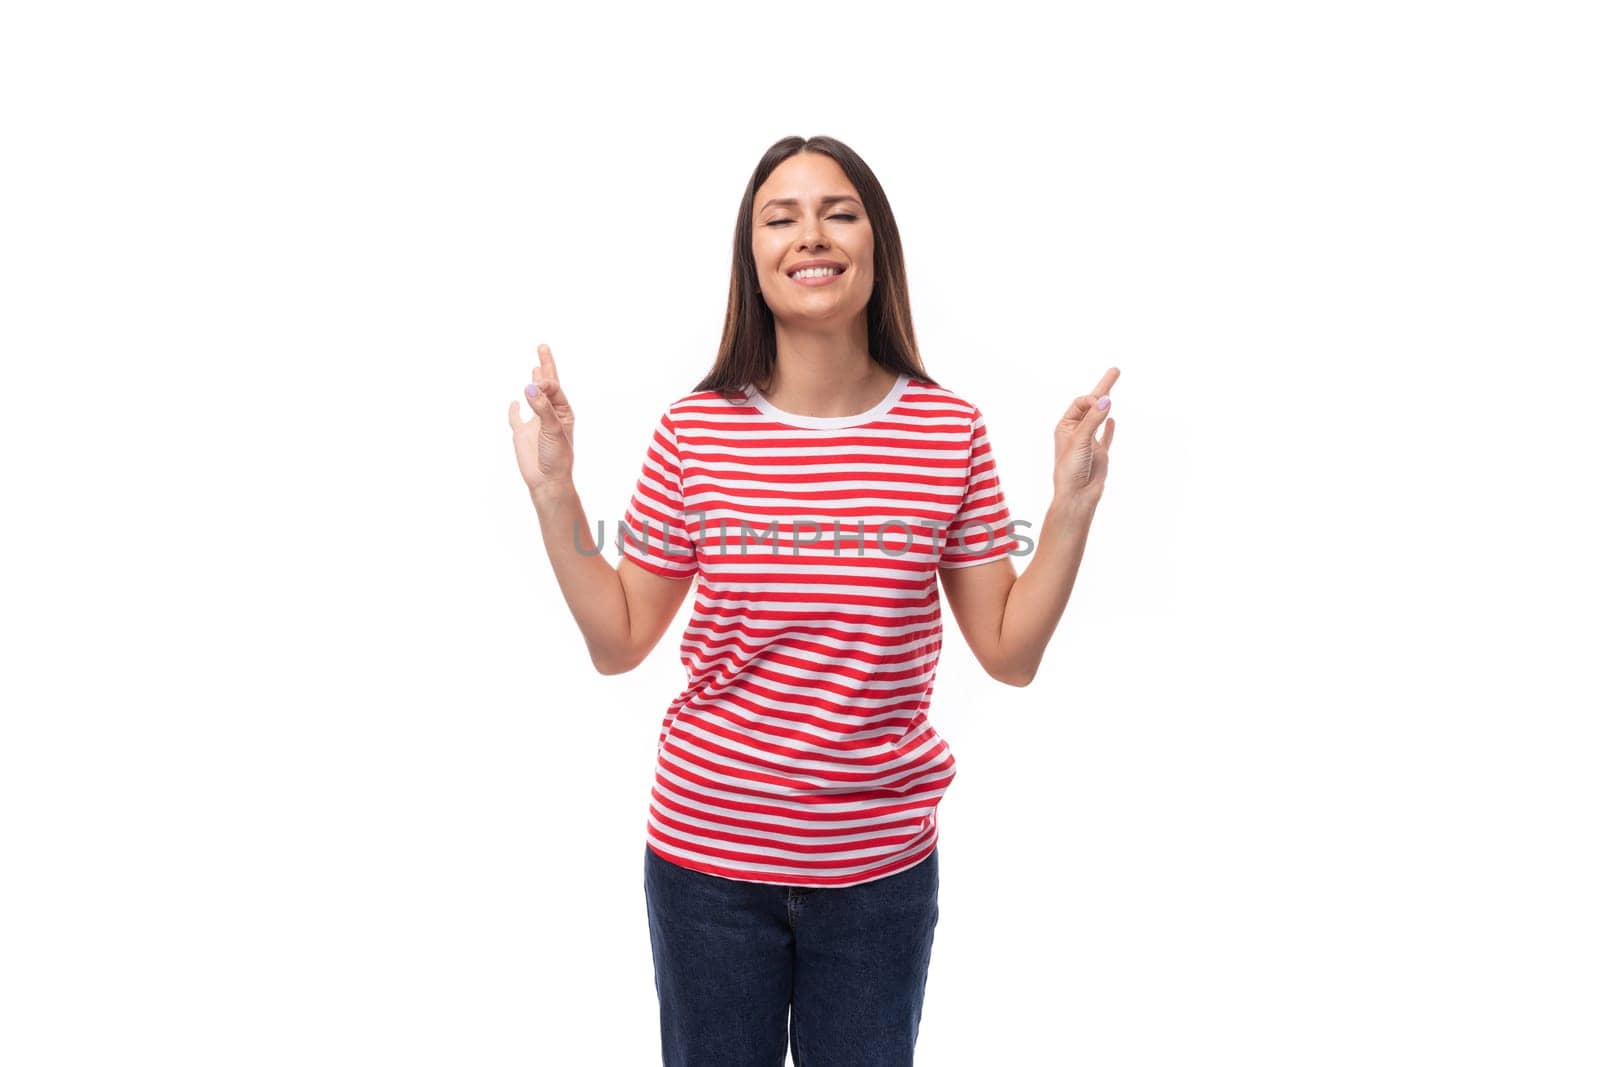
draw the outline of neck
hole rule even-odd
[[[770,380],[757,386],[772,405],[794,414],[821,418],[844,417],[866,411],[882,400],[898,376],[870,358],[866,330],[866,318],[863,314],[848,328],[776,326],[777,358]]]

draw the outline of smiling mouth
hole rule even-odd
[[[829,284],[844,274],[845,268],[830,270],[822,268],[799,271],[788,275],[791,281],[808,287]]]

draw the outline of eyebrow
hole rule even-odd
[[[859,206],[861,202],[856,197],[847,195],[834,195],[820,198],[823,208],[838,202],[847,201],[855,203]],[[763,211],[770,207],[778,206],[793,207],[799,207],[799,200],[792,198],[772,199],[768,201],[758,210]]]

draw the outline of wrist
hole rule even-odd
[[[530,496],[535,507],[541,514],[559,508],[569,501],[576,498],[576,489],[570,478],[543,479],[537,486],[530,487]]]
[[[1087,499],[1077,494],[1065,494],[1057,492],[1052,499],[1047,512],[1049,518],[1058,522],[1087,526],[1092,520],[1099,501]]]

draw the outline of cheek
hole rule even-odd
[[[753,247],[754,257],[758,270],[766,272],[776,272],[784,261],[787,251],[786,245],[781,242],[775,242],[770,240],[764,241],[758,238],[754,243]]]

